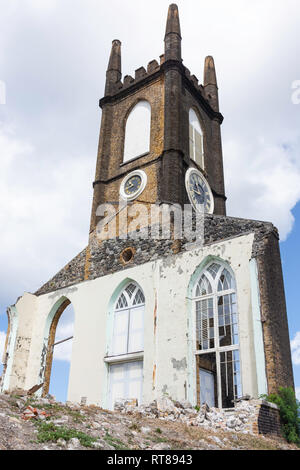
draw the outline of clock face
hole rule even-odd
[[[129,201],[133,200],[139,196],[145,188],[147,181],[147,176],[145,172],[140,170],[136,170],[125,177],[122,182],[120,188],[120,194],[123,199]]]
[[[186,184],[186,188],[190,201],[194,208],[201,212],[208,213],[213,213],[214,207],[214,202],[212,193],[208,183],[204,177],[201,172],[193,168],[191,168],[187,171],[185,180]]]
[[[142,179],[140,175],[134,175],[127,179],[127,180],[124,186],[124,191],[127,196],[131,196],[137,192],[140,188],[142,183]]]

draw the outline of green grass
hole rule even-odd
[[[36,425],[38,429],[37,442],[41,443],[46,442],[57,442],[60,438],[68,441],[73,438],[78,438],[82,446],[87,447],[93,447],[93,443],[96,439],[84,433],[73,428],[69,428],[62,426],[56,426],[52,423],[46,422],[41,422],[37,421]]]
[[[112,436],[107,432],[105,433],[104,439],[106,442],[117,450],[125,450],[129,448],[119,439]]]

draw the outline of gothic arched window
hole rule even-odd
[[[145,300],[143,292],[137,284],[130,282],[122,292],[117,300],[114,313],[113,330],[112,355],[128,354],[133,352],[142,351],[144,347],[143,336],[144,310],[145,304]]]
[[[127,119],[125,132],[124,155],[123,162],[126,162],[149,152],[150,148],[150,138],[151,116],[151,106],[147,101],[143,100],[138,102],[131,111]]]
[[[238,316],[236,299],[235,280],[227,266],[219,262],[212,262],[207,267],[198,280],[194,288],[193,298],[196,321],[196,354],[199,371],[200,395],[200,404],[205,402],[212,406],[227,408],[234,406],[234,400],[242,395],[241,382],[239,348]]]
[[[105,359],[108,363],[109,381],[109,392],[108,405],[112,410],[117,399],[136,399],[140,404],[142,396],[143,368],[144,330],[144,320],[145,298],[142,290],[135,282],[129,282],[120,294],[115,304],[113,315],[113,325],[110,349],[110,355]]]
[[[204,167],[204,162],[203,139],[203,134],[199,120],[194,110],[190,108],[189,115],[189,144],[190,158],[196,162],[203,170]]]

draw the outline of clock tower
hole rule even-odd
[[[177,5],[172,4],[169,8],[164,41],[164,53],[160,58],[160,64],[155,60],[149,61],[147,68],[141,67],[135,71],[134,77],[126,75],[122,82],[121,59],[121,44],[119,40],[113,40],[106,76],[105,95],[100,101],[102,117],[97,160],[90,231],[94,231],[98,220],[96,212],[99,205],[105,203],[117,203],[120,199],[126,199],[126,187],[129,192],[127,200],[151,204],[187,204],[191,201],[200,202],[199,192],[207,193],[211,200],[206,210],[222,216],[226,213],[222,154],[221,133],[220,128],[223,118],[219,111],[217,82],[213,57],[205,58],[203,85],[199,83],[197,78],[183,65],[181,53],[181,32]],[[195,183],[185,182],[188,169],[195,169],[193,176]],[[140,184],[135,194],[133,187]],[[204,179],[205,187],[200,186]]]

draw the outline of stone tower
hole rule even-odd
[[[56,326],[65,307],[72,302],[75,313],[75,325],[68,397],[69,401],[93,403],[112,409],[116,398],[136,398],[139,402],[148,403],[166,394],[177,400],[189,400],[193,405],[206,403],[225,408],[232,407],[237,399],[245,395],[255,397],[278,390],[278,386],[293,386],[293,377],[284,290],[277,230],[271,223],[226,216],[221,136],[220,128],[223,118],[219,111],[218,89],[213,57],[205,58],[203,86],[183,64],[181,54],[181,32],[177,5],[172,4],[169,8],[165,36],[165,50],[158,63],[155,59],[135,71],[135,77],[125,76],[122,82],[120,41],[113,40],[106,76],[105,95],[100,101],[102,115],[88,246],[34,294],[25,293],[8,311],[9,326],[4,357],[5,368],[1,383],[1,390],[26,389],[40,383],[40,393],[48,393]],[[192,241],[186,237],[162,236],[150,237],[148,229],[154,223],[148,217],[154,207],[175,207],[184,212],[189,207],[194,225],[200,212],[203,226]],[[143,204],[144,213],[138,228],[144,236],[124,236],[124,226],[116,235],[99,238],[98,228],[107,214],[99,210],[105,204],[116,208],[109,216],[108,224],[118,220],[119,229],[123,212]],[[131,223],[134,218],[130,213],[124,220]],[[169,218],[174,229],[175,219]]]

